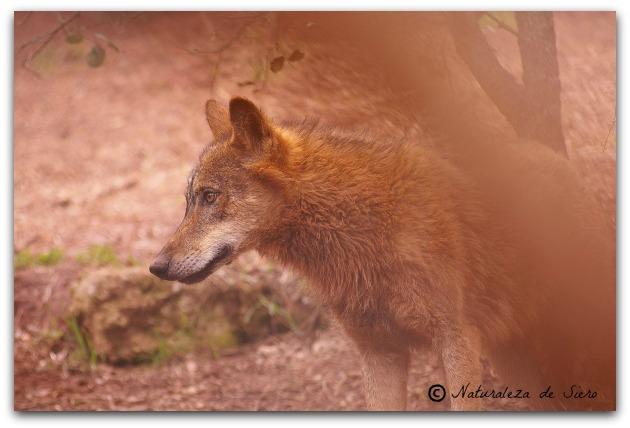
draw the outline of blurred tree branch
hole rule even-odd
[[[219,54],[231,47],[245,32],[256,20],[267,13],[265,12],[261,12],[259,13],[255,13],[249,16],[233,34],[219,46],[215,48],[206,50],[196,48],[188,49],[186,50],[193,54],[202,55],[206,55]]]
[[[42,77],[29,66],[33,60],[54,38],[54,37],[68,25],[79,17],[80,12],[76,12],[67,19],[64,19],[60,12],[58,15],[59,24],[49,32],[34,38],[26,42],[19,47],[18,52],[30,45],[40,43],[37,48],[26,57],[22,63],[25,68],[40,77]]]
[[[560,82],[552,12],[520,12],[515,14],[519,30],[517,34],[523,68],[523,84],[519,84],[513,76],[502,67],[478,25],[479,13],[459,13],[451,15],[450,26],[457,52],[469,68],[483,89],[510,123],[521,138],[536,140],[547,145],[564,156],[568,156],[561,124]]]

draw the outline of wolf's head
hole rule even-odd
[[[202,153],[188,180],[186,195],[187,204],[184,218],[177,230],[150,266],[150,271],[160,278],[191,283],[201,281],[221,266],[230,262],[242,252],[256,247],[269,236],[281,214],[284,201],[282,189],[276,179],[281,170],[276,167],[282,163],[284,155],[283,143],[272,125],[251,101],[241,98],[233,98],[230,103],[228,111],[212,100],[206,103],[207,120],[215,139]]]

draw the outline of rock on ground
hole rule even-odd
[[[104,268],[86,273],[71,285],[70,315],[76,335],[82,335],[84,351],[94,358],[114,364],[154,361],[202,347],[215,352],[276,333],[299,329],[315,310],[309,299],[299,292],[299,282],[276,268],[238,263],[236,267],[228,266],[199,284],[189,285],[161,280],[153,276],[144,268]]]

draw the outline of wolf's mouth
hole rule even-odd
[[[212,273],[217,269],[222,262],[227,260],[231,256],[233,252],[233,248],[228,245],[222,247],[218,254],[212,259],[199,271],[178,281],[188,284],[196,283],[201,281],[208,277]],[[230,261],[226,262],[229,264]]]

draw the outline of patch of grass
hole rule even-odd
[[[86,265],[109,266],[120,266],[122,265],[114,249],[108,245],[100,245],[97,244],[89,246],[87,250],[76,255],[75,259],[81,264]]]
[[[14,269],[21,269],[31,267],[38,265],[47,266],[51,266],[57,264],[63,259],[64,255],[63,251],[58,248],[53,248],[49,251],[37,254],[33,253],[28,249],[24,249],[19,251],[14,254]]]
[[[159,338],[158,348],[154,354],[149,358],[151,364],[158,365],[166,361],[172,357],[174,353],[174,350],[164,338]]]
[[[277,303],[269,299],[263,295],[261,295],[258,300],[257,304],[254,306],[244,315],[243,320],[246,325],[250,322],[257,308],[261,307],[265,309],[270,317],[280,317],[293,332],[299,331],[297,324],[290,312]]]
[[[88,362],[91,367],[95,366],[98,361],[98,356],[91,344],[89,340],[85,335],[81,329],[77,320],[76,317],[69,317],[66,321],[68,328],[72,334],[75,341],[82,356],[84,360]]]
[[[29,249],[24,249],[19,251],[14,254],[14,269],[21,269],[30,267],[34,265],[36,258]]]
[[[37,256],[37,264],[48,266],[57,264],[63,259],[64,255],[63,251],[58,248],[52,248],[50,251],[42,253]]]

